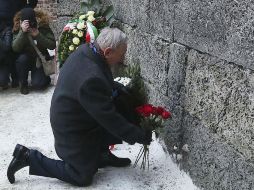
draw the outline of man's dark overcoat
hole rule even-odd
[[[58,156],[81,174],[93,174],[97,171],[98,163],[98,159],[101,147],[106,143],[116,143],[116,141],[110,142],[107,139],[107,133],[112,135],[118,139],[124,140],[130,144],[137,142],[142,143],[145,137],[143,131],[138,127],[130,123],[121,115],[117,112],[113,102],[112,93],[114,89],[113,78],[110,69],[103,58],[89,47],[89,45],[81,45],[75,52],[71,54],[61,69],[57,84],[53,96],[51,104],[50,117],[52,127],[55,139],[55,148]]]

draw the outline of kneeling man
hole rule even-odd
[[[54,178],[79,186],[87,186],[91,184],[94,175],[98,169],[106,166],[121,167],[130,165],[131,161],[127,158],[119,158],[112,154],[108,149],[109,145],[121,143],[123,140],[130,144],[138,143],[145,144],[150,144],[151,140],[151,134],[147,133],[137,126],[129,122],[120,114],[116,111],[113,94],[115,87],[110,67],[123,61],[127,48],[127,37],[123,32],[116,28],[106,28],[102,30],[95,43],[81,45],[67,60],[61,70],[58,81],[52,99],[50,113],[51,124],[55,140],[55,147],[57,155],[63,160],[55,160],[48,158],[38,151],[30,149],[18,144],[15,149],[13,155],[13,159],[8,167],[7,176],[11,184],[15,182],[14,174],[21,169],[29,165],[29,174]]]

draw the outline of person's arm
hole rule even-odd
[[[27,36],[26,37],[27,33],[26,33],[21,30],[18,33],[13,35],[13,39],[12,46],[13,51],[19,53],[23,51],[25,47],[29,42]]]
[[[0,40],[0,48],[3,52],[7,52],[11,50],[12,42],[12,33],[11,29],[7,29],[5,33],[4,38],[3,40]]]
[[[79,100],[81,104],[88,113],[104,128],[109,132],[115,136],[129,143],[130,144],[134,144],[135,142],[142,143],[148,143],[146,138],[145,133],[141,128],[130,123],[123,117],[118,113],[117,113],[111,97],[112,93],[111,90],[105,83],[101,78],[97,78],[90,79],[81,86],[79,94]]]
[[[54,35],[51,29],[50,28],[50,27],[46,28],[43,28],[39,29],[39,31],[38,35],[36,35],[35,39],[37,42],[38,46],[42,47],[43,48],[52,50],[56,48],[56,43]]]
[[[23,51],[25,47],[29,44],[29,41],[27,37],[27,33],[29,29],[29,21],[27,20],[25,20],[20,23],[20,28],[19,32],[16,32],[14,33],[12,45],[13,51],[19,53]]]

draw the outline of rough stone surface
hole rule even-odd
[[[172,113],[172,119],[167,123],[167,127],[164,138],[167,145],[168,151],[171,153],[178,152],[179,154],[179,149],[181,147],[183,146],[182,139],[183,132],[182,128],[183,112],[183,95],[185,90],[184,86],[185,80],[185,74],[187,65],[186,62],[189,50],[184,46],[173,42],[170,46],[170,53],[167,80],[168,87],[167,92],[167,98],[163,99],[164,104]],[[179,148],[174,151],[174,146]]]
[[[167,91],[167,95],[170,101],[168,104],[169,104],[172,109],[173,109],[177,106],[179,106],[183,107],[182,102],[183,104],[182,95],[184,91],[184,85],[187,65],[186,62],[188,56],[189,50],[184,46],[176,43],[172,43],[170,47],[170,51],[169,64],[167,80],[168,87]]]
[[[141,73],[148,85],[154,88],[161,94],[166,95],[167,93],[167,73],[168,63],[170,48],[170,43],[156,36],[141,32],[140,30],[131,28],[126,25],[122,25],[122,29],[127,33],[129,39],[127,57],[127,62],[130,64],[137,63],[141,65]],[[143,43],[137,43],[141,41]]]
[[[234,149],[243,154],[246,159],[252,161],[254,160],[254,127],[253,129],[254,123],[254,72],[247,69],[245,70],[234,64],[230,64],[225,61],[209,56],[205,54],[201,54],[194,50],[191,50],[189,54],[187,71],[186,76],[186,85],[185,110],[189,112],[192,115],[202,120],[203,124],[209,128],[224,141],[231,145]]]
[[[151,103],[164,106],[172,111],[173,119],[167,123],[164,140],[170,153],[183,153],[183,162],[179,162],[183,169],[189,171],[196,184],[206,189],[213,190],[240,190],[253,190],[254,170],[253,166],[254,154],[254,131],[253,127],[254,121],[254,61],[254,24],[254,7],[253,0],[240,1],[236,0],[190,0],[164,0],[160,1],[152,0],[139,1],[135,0],[126,1],[110,0],[114,6],[116,18],[122,23],[120,27],[126,32],[129,38],[129,45],[125,63],[131,64],[136,63],[141,64],[141,72],[149,91],[149,98]],[[70,10],[65,11],[72,3],[63,0],[59,15],[71,14]],[[190,152],[184,152],[180,149],[185,143],[189,145]],[[58,23],[66,23],[67,17],[60,18]],[[59,24],[58,29],[63,27],[63,24]],[[175,145],[178,149],[174,150]]]
[[[80,0],[72,0],[70,4],[70,1],[68,0],[59,0],[58,2],[57,11],[57,15],[60,16],[73,16],[76,12],[80,10]]]
[[[223,1],[219,0],[209,0],[205,1],[201,0],[192,1],[188,0],[181,0],[176,3],[175,16],[174,36],[176,41],[201,51],[218,57],[226,60],[230,62],[234,62],[243,66],[254,69],[254,61],[253,63],[254,55],[254,5],[253,0],[235,1],[237,0],[227,0]]]
[[[185,134],[183,138],[185,144],[186,142],[189,146],[190,151],[185,159],[184,157],[185,162],[183,162],[183,168],[187,170],[196,184],[199,184],[203,189],[216,190],[250,190],[254,189],[254,165],[246,160],[243,155],[240,154],[236,151],[228,144],[222,141],[220,137],[216,134],[212,133],[207,126],[203,125],[200,120],[188,114],[185,114],[183,125]]]
[[[168,0],[155,1],[147,0],[141,1],[137,0],[123,1],[125,0],[118,1],[120,0],[111,0],[113,5],[114,5],[116,18],[129,25],[133,27],[137,27],[139,31],[145,32],[154,35],[158,36],[171,42],[173,38],[173,23],[174,11],[173,0],[168,1]]]
[[[58,17],[57,22],[55,22],[52,26],[54,33],[56,37],[57,40],[60,36],[61,32],[62,32],[64,27],[72,17],[62,16],[64,17]]]

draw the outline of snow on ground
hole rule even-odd
[[[49,120],[49,110],[51,98],[54,88],[53,87],[43,92],[32,92],[27,96],[21,95],[17,89],[11,89],[0,93],[0,181],[0,189],[5,190],[9,189],[14,190],[44,190],[51,189],[55,190],[70,189],[82,189],[70,185],[55,179],[33,176],[28,176],[28,168],[19,171],[16,175],[16,182],[13,186],[7,181],[6,173],[8,165],[12,158],[12,153],[16,144],[19,143],[29,147],[37,147],[41,152],[47,156],[57,159],[53,146],[54,142]],[[109,168],[101,169],[95,176],[92,186],[84,189],[91,190],[163,190],[199,190],[193,185],[192,181],[187,174],[179,170],[177,166],[172,161],[170,156],[164,152],[160,144],[155,141],[150,145],[150,170],[142,171],[139,167],[135,168],[131,166],[127,168]],[[133,146],[126,144],[116,146],[113,152],[117,155],[123,157],[130,157],[133,163],[141,146],[137,144]]]

